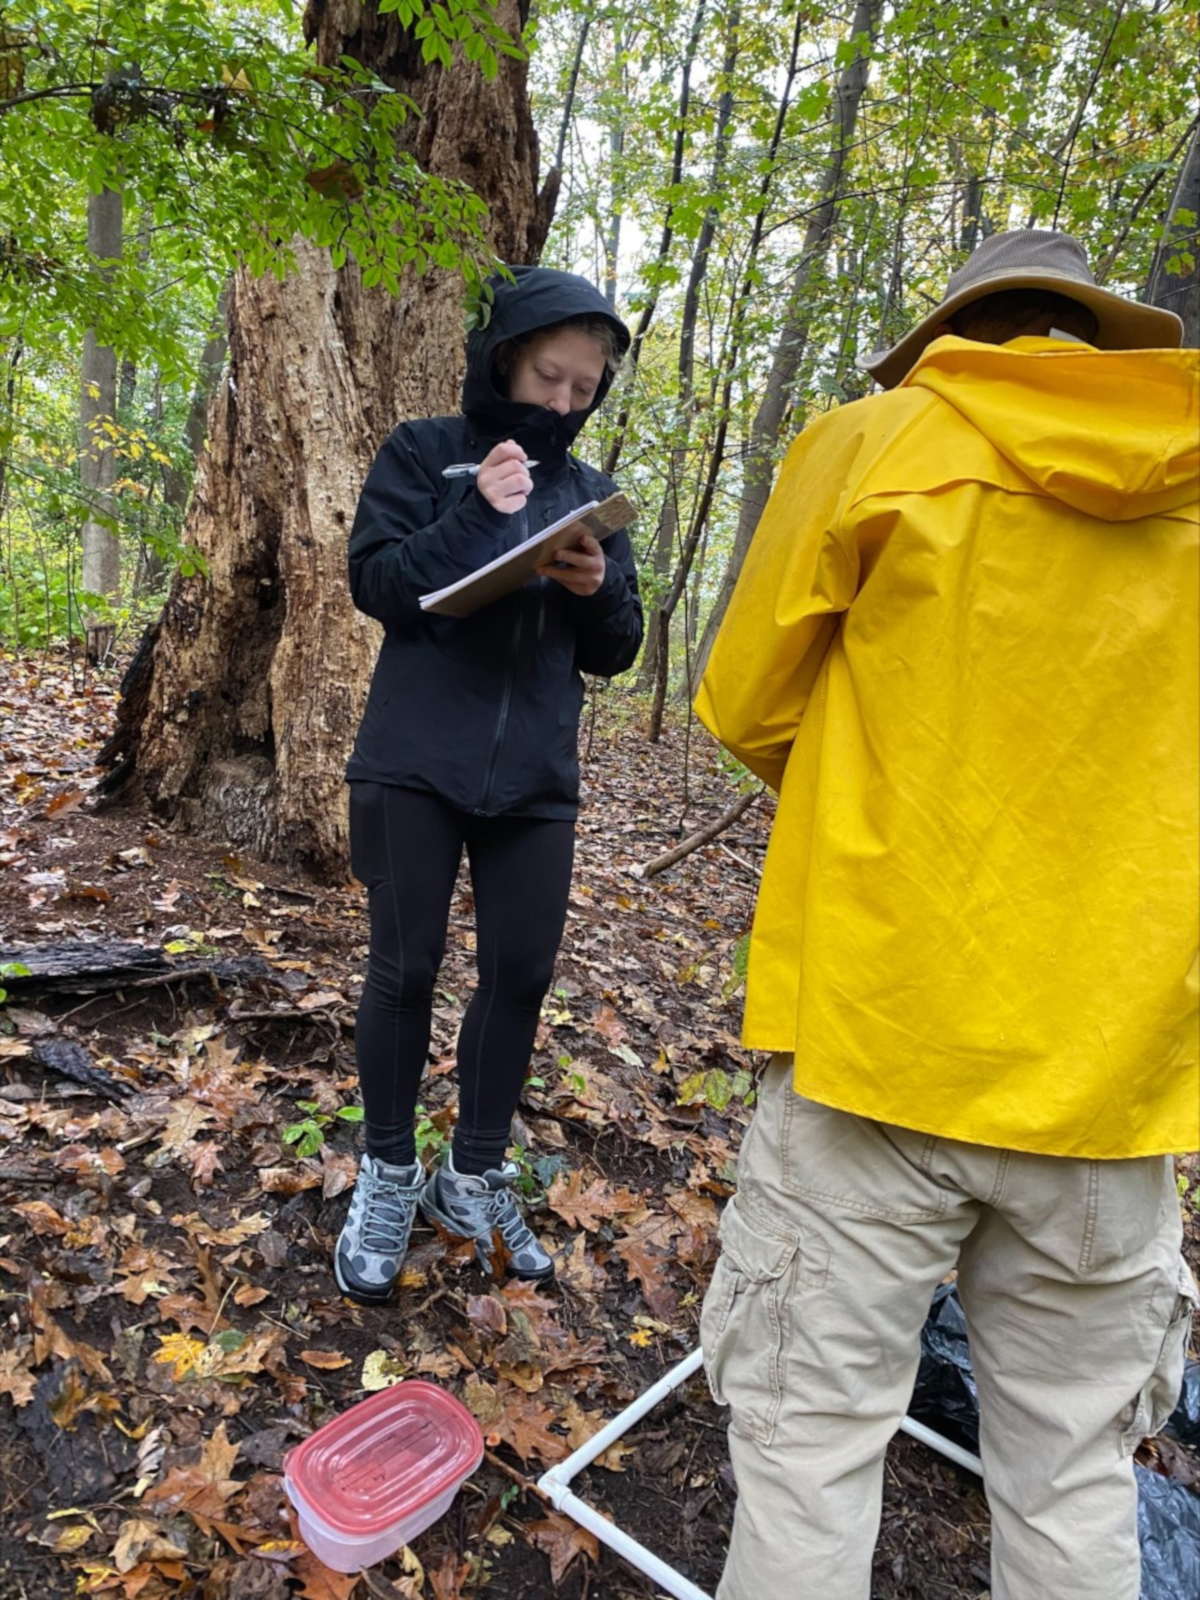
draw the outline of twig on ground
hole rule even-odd
[[[644,879],[656,875],[710,842],[747,812],[764,791],[765,786],[761,786],[742,795],[714,821],[690,836],[672,849],[643,865],[632,868],[634,875]]]

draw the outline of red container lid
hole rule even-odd
[[[324,1425],[286,1455],[284,1466],[289,1481],[319,1518],[335,1532],[347,1537],[370,1537],[407,1518],[466,1478],[478,1466],[484,1451],[483,1435],[474,1417],[459,1401],[436,1385],[420,1380],[407,1380],[367,1397]]]

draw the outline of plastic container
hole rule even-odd
[[[331,1569],[349,1573],[387,1559],[446,1512],[464,1480],[477,1468],[484,1454],[483,1434],[473,1416],[459,1401],[432,1383],[410,1379],[372,1395],[330,1421],[289,1452],[284,1461],[285,1488],[297,1514],[301,1536],[312,1551]]]

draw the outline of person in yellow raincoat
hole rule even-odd
[[[879,1521],[884,1450],[909,1402],[931,1292],[956,1265],[981,1404],[981,1452],[993,1522],[993,1600],[1137,1600],[1140,1574],[1132,1452],[1168,1415],[1178,1395],[1195,1287],[1184,1263],[1172,1154],[1200,1149],[1197,947],[1200,916],[1199,367],[1174,315],[1097,288],[1080,245],[1064,235],[1031,230],[991,236],[951,278],[945,300],[890,352],[865,363],[888,392],[822,415],[794,443],[757,532],[696,701],[700,718],[732,753],[780,794],[751,940],[744,1042],[771,1052],[700,1327],[711,1389],[731,1409],[730,1444],[739,1497],[720,1600],[866,1600]]]

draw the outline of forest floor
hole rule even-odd
[[[0,951],[56,949],[69,969],[83,940],[105,942],[110,962],[146,957],[113,980],[10,978],[0,1028],[0,1600],[100,1594],[139,1600],[368,1599],[651,1600],[656,1586],[538,1498],[531,1483],[696,1346],[699,1304],[715,1258],[718,1211],[730,1193],[756,1062],[740,1048],[736,950],[748,927],[771,814],[763,799],[714,843],[647,881],[633,870],[719,814],[734,794],[707,734],[678,725],[649,747],[638,701],[609,691],[585,726],[585,796],[568,926],[518,1122],[533,1224],[560,1259],[553,1290],[493,1282],[421,1224],[393,1304],[363,1310],[338,1294],[330,1260],[353,1182],[360,1129],[337,1113],[355,1104],[352,1021],[366,961],[364,896],[356,885],[333,889],[178,833],[138,809],[93,810],[94,756],[113,719],[117,679],[56,656],[0,657]],[[482,1422],[487,1457],[441,1521],[363,1577],[331,1573],[298,1543],[286,1509],[280,1461],[289,1446],[372,1388],[409,1375],[448,1386]],[[722,1413],[699,1378],[681,1387],[574,1483],[580,1496],[709,1593],[718,1580],[734,1504]],[[977,1481],[902,1435],[890,1449],[875,1584],[877,1600],[981,1600],[988,1592],[988,1517]],[[453,1122],[453,1042],[474,966],[469,884],[462,878],[438,992],[421,1148],[435,1156]],[[1200,1225],[1191,1208],[1189,1254],[1200,1260]],[[1198,1193],[1191,1157],[1180,1168]]]

